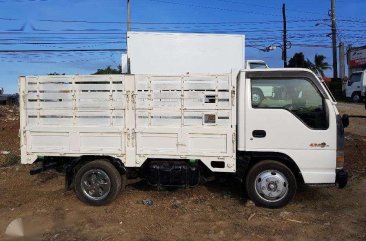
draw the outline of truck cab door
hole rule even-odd
[[[275,154],[279,153],[289,156],[297,165],[302,173],[306,183],[334,183],[336,164],[335,160],[336,156],[336,123],[334,109],[332,102],[328,97],[323,87],[315,75],[307,71],[295,71],[250,71],[246,73],[245,128],[245,139],[246,151],[253,152],[262,152]]]

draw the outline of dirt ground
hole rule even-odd
[[[33,176],[29,175],[30,166],[15,165],[3,167],[14,159],[19,160],[18,116],[16,108],[0,106],[0,216],[0,240],[11,240],[3,234],[9,223],[16,218],[22,218],[25,229],[26,237],[18,240],[51,240],[55,241],[78,240],[104,241],[121,240],[155,241],[164,240],[310,240],[366,240],[366,119],[351,119],[350,127],[346,129],[346,162],[345,167],[350,173],[349,185],[345,189],[339,190],[334,187],[307,187],[297,193],[292,203],[282,209],[272,210],[255,207],[252,202],[248,201],[237,183],[230,181],[222,183],[216,182],[190,189],[179,189],[175,191],[157,191],[143,183],[129,186],[112,204],[102,207],[91,207],[80,202],[72,191],[64,191],[64,176],[51,172]],[[366,115],[363,105],[341,103],[339,106],[340,112],[355,115]],[[154,201],[152,206],[144,205],[142,201],[148,199]]]

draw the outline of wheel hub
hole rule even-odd
[[[284,197],[287,194],[288,190],[288,182],[286,177],[280,172],[276,170],[268,170],[259,174],[256,178],[255,189],[257,193],[258,193],[260,197],[267,201],[278,201]]]
[[[106,172],[100,169],[93,169],[84,173],[82,177],[81,184],[81,188],[84,194],[89,198],[93,200],[100,200],[106,197],[109,193],[111,189],[111,182],[109,177]]]
[[[277,187],[276,183],[271,182],[271,183],[268,184],[268,188],[266,188],[270,191],[276,191]]]

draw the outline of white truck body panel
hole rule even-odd
[[[40,156],[72,156],[95,155],[113,156],[120,159],[126,167],[139,167],[149,158],[199,159],[215,172],[235,172],[236,148],[236,74],[219,74],[215,75],[196,75],[166,76],[150,75],[104,75],[82,76],[33,76],[20,78],[21,108],[21,163],[32,163]],[[211,166],[211,161],[225,162],[225,167],[216,169]]]
[[[245,37],[241,35],[207,34],[177,33],[132,32],[127,32],[127,54],[129,59],[131,74],[168,75],[179,75],[189,73],[207,73],[214,74],[229,73],[234,69],[239,70],[244,68],[244,62],[245,54],[244,49],[245,41]]]

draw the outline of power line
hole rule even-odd
[[[98,40],[96,41],[107,40],[124,40],[124,42],[126,38],[124,37],[118,37],[118,38],[111,36],[103,36],[103,38],[99,37],[91,37],[85,36],[77,37],[73,37],[53,36],[15,36],[13,37],[6,37],[0,38],[0,40],[6,41],[15,40],[28,40],[37,41],[35,40],[42,41],[79,41],[83,40],[88,41]]]
[[[222,29],[223,27],[227,27],[225,29],[229,29],[228,27],[234,27],[234,30],[240,27],[240,29],[247,31],[253,30],[257,31],[268,32],[268,30],[258,26],[251,26],[250,28],[246,27],[244,28],[235,24],[223,24],[219,25],[193,25],[189,26],[181,25],[174,26],[170,25],[168,26],[162,25],[164,26],[141,27],[137,27],[142,30],[145,29],[186,29],[203,28],[212,30],[218,29]],[[121,29],[92,29],[63,29],[55,31],[53,30],[45,29],[39,30],[41,29],[36,29],[31,32],[18,31],[10,30],[2,31],[3,34],[8,33],[23,33],[27,34],[30,33],[34,34],[38,33],[47,34],[47,33],[54,34],[60,33],[64,34],[64,32],[79,32],[83,34],[94,33],[92,34],[98,33],[103,34],[108,31],[108,33],[117,33],[121,34],[125,32],[119,32]],[[323,29],[318,28],[304,29],[303,26],[297,26],[289,29],[289,30],[294,31],[318,31]],[[280,26],[278,29],[272,27],[271,31],[281,30]],[[358,30],[363,32],[363,29]],[[351,30],[356,30],[355,28]]]
[[[131,22],[132,24],[137,25],[202,25],[213,24],[211,25],[220,24],[266,24],[277,23],[275,22],[281,23],[281,20],[267,20],[265,21],[230,21],[208,22]],[[73,20],[51,19],[40,19],[37,21],[46,22],[71,23],[80,23],[101,24],[108,24],[112,23],[121,24],[127,24],[127,22],[123,21],[100,21],[78,20]],[[304,19],[300,20],[289,20],[292,22],[312,22],[328,20],[329,19]]]
[[[86,29],[60,29],[56,31],[69,32],[102,32],[100,33],[105,32],[121,31],[121,29],[92,29],[90,28]],[[41,29],[33,28],[32,30],[36,32],[50,32],[54,30],[45,29]]]
[[[241,12],[249,14],[271,16],[275,16],[277,17],[282,15],[277,14],[265,13],[259,12],[249,11],[238,9],[232,9],[217,7],[210,6],[204,5],[200,5],[187,3],[175,2],[163,0],[150,0],[148,1],[170,4],[186,6],[201,8],[216,10],[226,11],[235,12]],[[228,2],[235,2],[233,1],[225,1]],[[303,20],[307,20],[305,19],[300,19]],[[300,11],[303,13],[305,12]],[[301,18],[296,18],[299,19]],[[222,1],[224,0],[220,0]],[[313,12],[312,14],[314,14]],[[316,14],[318,14],[317,12]],[[323,13],[322,15],[324,15]]]
[[[0,53],[33,53],[52,52],[123,52],[127,50],[125,49],[65,49],[49,50],[41,49],[43,50],[32,49],[28,49],[26,50],[0,50]]]
[[[46,22],[54,22],[71,23],[82,23],[99,24],[124,24],[127,22],[117,21],[98,21],[80,20],[69,20],[51,19],[40,19],[37,21]]]
[[[123,32],[32,32],[8,31],[0,31],[0,34],[34,34],[47,35],[51,35],[62,34],[60,35],[68,34],[66,35],[75,34],[92,35],[96,34],[105,35],[109,35],[126,34]]]
[[[267,30],[262,28],[242,28],[234,27],[234,25],[230,25],[232,26],[216,27],[210,27],[212,26],[204,27],[180,26],[158,27],[135,27],[131,29],[136,30],[179,30],[183,29],[194,30],[198,30],[203,31],[201,30],[209,31],[213,30],[228,31],[236,31],[244,33],[256,32],[257,33],[266,33],[270,34],[271,33]],[[321,33],[324,31],[328,32],[330,30],[328,29],[321,29],[317,28],[305,29],[293,28],[289,28],[288,31],[291,32],[317,32]],[[273,28],[272,27],[271,32],[281,32],[284,31],[280,28]],[[357,31],[366,31],[362,29],[350,29],[348,30],[342,30],[344,31],[348,31],[352,32]],[[233,28],[229,27],[233,26]]]
[[[247,6],[253,6],[270,9],[276,9],[280,10],[282,8],[272,5],[271,6],[267,5],[254,4],[245,2],[241,2],[229,0],[214,0],[217,1],[221,2],[237,4]],[[314,12],[305,11],[301,11],[293,9],[288,9],[291,11],[289,12],[294,12],[310,14],[317,15],[326,15],[326,13]]]
[[[292,44],[292,46],[302,47],[317,48],[327,48],[331,49],[333,47],[329,45],[312,44]]]
[[[19,19],[11,18],[6,18],[0,17],[0,20],[9,21],[14,21]]]
[[[168,4],[178,5],[185,6],[200,8],[215,10],[225,11],[234,12],[238,12],[250,14],[268,15],[275,16],[279,16],[281,15],[274,14],[256,13],[252,11],[248,11],[236,9],[230,9],[226,8],[216,7],[211,6],[194,4],[188,3],[175,2],[163,0],[148,0],[154,2],[158,2]]]
[[[34,3],[32,2],[47,2],[50,0],[11,0],[5,1],[7,0],[1,0],[0,3],[5,3],[12,2],[12,3],[14,2],[19,3],[30,2]]]
[[[197,27],[218,26],[235,26],[244,25],[246,24],[252,26],[258,24],[266,24],[281,23],[281,21],[265,21],[263,22],[205,22],[201,23],[197,22],[178,22],[174,23],[170,22],[160,22],[162,23],[156,22],[133,22],[134,25],[176,25],[182,27],[184,27],[180,25],[191,25],[189,26],[183,26],[186,27],[193,27],[191,26]],[[101,32],[108,31],[118,31],[122,29],[93,29],[87,28],[89,29],[62,29],[57,31],[97,31]],[[309,19],[308,21],[313,22],[325,21],[329,21],[331,19]],[[32,25],[32,29],[35,31],[51,31],[53,30],[43,29],[38,29]],[[51,21],[59,21],[61,22],[66,21],[70,21],[81,22],[78,20],[48,20]],[[299,20],[297,21],[292,21],[295,22],[302,22],[300,23],[307,22],[307,21]],[[301,26],[297,26],[298,29]],[[172,26],[175,27],[177,26]]]
[[[245,2],[241,2],[229,0],[213,0],[215,1],[227,3],[237,4],[241,5],[250,6],[254,6],[264,8],[271,9],[278,8],[273,5],[269,6],[270,5],[264,5],[249,3]],[[280,9],[279,7],[278,9]]]
[[[99,44],[122,44],[126,42],[118,39],[120,38],[111,38],[111,40],[117,40],[115,41],[99,41],[99,39],[93,39],[96,41],[90,41],[90,39],[82,40],[84,41],[64,40],[55,42],[55,40],[51,41],[45,39],[37,38],[37,41],[33,41],[30,39],[25,40],[20,38],[13,38],[8,42],[0,42],[0,44],[8,45],[31,44],[40,45],[51,44],[55,45],[86,44],[89,46]],[[289,36],[292,42],[299,40],[303,42],[305,38],[309,38],[305,41],[310,42],[314,42],[318,43],[323,42],[329,42],[325,35],[320,35],[317,33],[304,33],[302,34],[293,34]],[[278,41],[281,37],[281,33],[279,32],[275,35],[268,35],[264,33],[254,35],[248,34],[246,35],[248,40],[256,40],[262,42],[274,41]],[[355,40],[362,40],[364,39],[363,35],[352,34],[347,36]],[[241,31],[217,31],[213,32],[211,31],[208,33],[244,33]],[[162,32],[167,31],[172,32],[171,30],[159,30]],[[201,31],[201,33],[206,33],[208,32]],[[6,41],[0,38],[0,41]]]
[[[354,18],[346,19],[344,19],[340,18],[342,19],[337,19],[337,21],[341,22],[345,22],[356,23],[354,22],[362,23],[366,23],[366,20]]]
[[[56,45],[71,44],[117,44],[126,43],[126,41],[117,41],[101,42],[97,42],[93,41],[89,42],[82,41],[84,42],[78,41],[80,42],[26,42],[23,40],[14,40],[19,42],[15,43],[7,42],[0,42],[0,44],[4,45],[21,44],[30,44],[34,45],[43,44],[52,44]],[[1,38],[0,41],[2,40]]]

